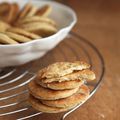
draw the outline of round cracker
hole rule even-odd
[[[75,106],[85,101],[88,97],[90,92],[89,93],[89,88],[85,85],[83,85],[79,88],[78,93],[75,94],[69,97],[57,100],[41,100],[42,103],[48,106],[53,107],[58,107],[63,108]]]
[[[0,5],[0,19],[9,23],[11,23],[16,19],[19,9],[19,7],[17,3],[10,4],[6,3],[2,3],[4,4]]]
[[[7,34],[8,36],[16,41],[21,42],[27,42],[31,41],[31,39],[27,37],[14,33],[10,32],[5,32],[6,36]]]
[[[30,10],[28,12],[25,17],[29,17],[33,16],[36,12],[37,11],[37,7],[33,6],[31,6]]]
[[[39,35],[26,31],[20,28],[11,28],[6,31],[14,33],[25,36],[32,39],[37,39],[41,38]]]
[[[10,25],[9,24],[2,21],[0,21],[0,32],[4,32],[5,31],[9,28],[10,28]]]
[[[69,89],[73,89],[82,85],[84,82],[83,80],[78,80],[68,81],[58,82],[44,83],[37,79],[36,78],[36,82],[43,87],[48,88],[55,90],[62,90]]]
[[[21,27],[25,30],[35,33],[43,37],[46,37],[56,33],[57,31],[56,27],[53,26],[53,25],[43,22],[33,22],[29,23],[21,25]]]
[[[90,65],[85,62],[81,61],[76,61],[74,62],[57,62],[48,66],[49,67],[44,68],[38,72],[37,78],[39,79],[46,78],[56,78],[64,76],[73,72],[74,71],[82,70],[85,69],[90,68]]]
[[[52,11],[52,7],[50,5],[46,5],[37,10],[36,14],[35,15],[47,17],[51,12]]]
[[[13,3],[11,6],[11,12],[9,18],[9,23],[13,23],[16,22],[17,16],[18,18],[19,7],[17,3]]]
[[[18,19],[22,19],[22,18],[26,17],[26,16],[31,8],[33,6],[29,3],[28,2],[20,12],[18,18]]]
[[[56,78],[40,79],[40,78],[37,79],[44,83],[58,82],[68,81],[73,80],[83,80],[90,81],[95,79],[96,77],[95,78],[95,73],[92,71],[88,69],[84,70],[82,70],[77,72],[73,72],[73,73],[60,77]]]
[[[28,88],[29,88],[31,94],[35,97],[39,99],[52,100],[61,99],[59,98],[64,98],[68,97],[72,95],[78,91],[79,87],[73,89],[67,90],[57,91],[46,88],[43,87],[35,83],[35,81],[31,81],[29,84]]]
[[[9,22],[11,15],[12,9],[12,5],[8,3],[4,2],[0,4],[0,19],[4,21],[5,22]]]
[[[28,100],[31,106],[35,109],[42,112],[49,113],[57,113],[67,111],[71,109],[71,107],[67,108],[60,108],[54,107],[50,107],[41,103],[40,100],[37,99],[31,95],[30,95]]]
[[[9,37],[5,34],[4,33],[0,33],[0,43],[5,44],[16,44],[19,43]]]
[[[54,26],[57,26],[54,20],[51,19],[46,17],[38,16],[30,16],[32,17],[27,17],[23,19],[18,21],[17,24],[20,24],[18,25],[23,24],[34,22],[46,22]]]
[[[7,2],[3,2],[1,3],[0,4],[0,16],[7,12],[9,10],[10,4]]]

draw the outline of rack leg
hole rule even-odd
[[[64,114],[61,118],[61,120],[65,120],[66,117],[78,108],[74,108],[76,109],[73,109]]]

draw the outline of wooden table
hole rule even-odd
[[[82,106],[65,119],[68,120],[120,120],[120,70],[120,66],[119,62],[120,58],[120,22],[119,24],[120,18],[120,1],[118,0],[113,0],[115,1],[109,0],[78,0],[66,0],[65,3],[72,7],[76,12],[78,17],[78,21],[76,25],[73,30],[75,33],[90,41],[95,46],[96,46],[101,53],[104,59],[105,63],[105,67],[106,69],[102,84],[94,96],[89,100]],[[43,120],[58,120],[59,118],[56,113],[53,115],[47,114],[41,116]],[[48,64],[49,63],[53,62],[52,59],[49,59],[51,54],[47,53],[49,54],[47,55],[39,61],[39,65],[43,63],[43,61],[47,64],[48,58],[49,60]],[[38,115],[36,118],[31,118],[31,120],[36,120],[40,119]],[[61,60],[62,61],[60,54],[58,54],[57,59]],[[1,117],[0,120],[8,120],[8,118]],[[15,119],[15,116],[14,118],[10,117],[9,118],[10,120]],[[18,116],[18,114],[16,114],[16,119]],[[28,114],[24,112],[23,112],[23,114]],[[57,48],[55,51],[57,52]],[[32,66],[32,64],[29,65]],[[11,106],[10,109],[12,109]],[[44,66],[43,64],[42,67]],[[10,93],[5,93],[8,94]]]
[[[101,86],[97,93],[85,104],[83,106],[68,117],[68,120],[120,120],[120,62],[119,64],[120,58],[120,1],[118,0],[78,0],[67,0],[66,3],[72,7],[76,12],[78,17],[78,21],[73,31],[87,39],[91,42],[99,49],[102,54],[104,58],[105,64],[106,69],[103,81]]]

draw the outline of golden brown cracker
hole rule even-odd
[[[18,16],[19,11],[19,7],[17,3],[13,3],[12,6],[12,11],[9,19],[11,20],[9,20],[11,24],[15,23]]]
[[[14,33],[21,35],[22,35],[31,39],[37,39],[42,38],[38,35],[24,30],[25,29],[17,28],[12,28],[14,27],[10,28],[6,31]]]
[[[1,21],[0,22],[0,32],[4,32],[9,28],[11,27],[8,23]]]
[[[88,63],[81,61],[77,61],[73,62],[57,62],[52,64],[45,68],[44,68],[38,72],[38,76],[37,74],[38,79],[47,78],[58,78],[64,76],[73,72],[73,71],[77,71],[86,69],[90,68],[90,65]]]
[[[50,24],[54,26],[57,26],[56,22],[53,20],[49,18],[40,16],[30,16],[32,17],[27,17],[23,19],[18,21],[17,23],[18,25],[23,24],[34,22],[45,22]]]
[[[7,2],[3,2],[1,3],[0,4],[0,15],[5,13],[9,10],[10,4]]]
[[[60,108],[54,107],[50,107],[41,103],[42,102],[34,97],[35,96],[30,95],[28,99],[29,102],[32,107],[37,110],[42,112],[49,113],[57,113],[66,111],[70,109],[71,109],[71,107],[67,108]]]
[[[37,11],[37,7],[33,6],[31,6],[30,10],[28,12],[25,17],[29,17],[33,16],[36,12]]]
[[[16,44],[19,43],[9,37],[5,34],[4,33],[0,33],[0,43],[3,44]]]
[[[42,103],[48,106],[53,107],[63,108],[75,106],[85,101],[88,97],[90,92],[88,87],[86,85],[82,85],[82,87],[81,85],[77,93],[72,95],[72,96],[66,98],[55,100],[41,100]]]
[[[5,32],[5,34],[9,36],[11,38],[18,42],[22,43],[23,42],[27,42],[31,41],[31,39],[27,37],[14,33],[10,32]]]
[[[37,79],[36,78],[36,82],[43,87],[48,88],[55,90],[62,90],[69,89],[73,89],[82,85],[84,82],[83,80],[76,80],[68,81],[58,82],[44,83],[41,81]]]
[[[51,13],[52,9],[53,8],[49,5],[44,5],[44,6],[38,9],[35,15],[41,16],[45,16],[45,17],[49,15]]]
[[[21,25],[21,27],[25,30],[35,33],[43,37],[46,37],[56,33],[57,31],[56,27],[53,26],[47,23],[43,22],[33,22],[29,23]]]
[[[25,17],[28,13],[32,6],[30,3],[27,3],[20,12],[18,18],[19,19],[21,19]]]
[[[79,87],[73,89],[67,90],[57,91],[45,88],[44,88],[41,86],[35,83],[35,81],[31,81],[29,84],[28,88],[29,88],[31,94],[35,97],[39,99],[52,100],[61,99],[59,98],[64,98],[68,97],[72,95],[78,91]]]
[[[55,82],[55,81],[60,82],[74,80],[81,80],[88,81],[95,80],[96,76],[95,78],[95,73],[92,71],[88,69],[84,69],[86,70],[83,70],[71,73],[72,74],[65,75],[61,77],[54,78],[42,79],[36,78],[39,80],[44,83],[48,83]]]

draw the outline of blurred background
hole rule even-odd
[[[88,104],[83,105],[82,109],[78,110],[79,112],[80,118],[76,117],[78,113],[78,112],[75,113],[73,117],[74,120],[79,120],[77,119],[84,120],[120,120],[120,103],[117,101],[120,101],[120,62],[119,64],[120,58],[120,0],[69,0],[65,0],[65,3],[72,7],[76,12],[78,17],[78,21],[76,25],[73,30],[75,32],[81,36],[85,38],[95,45],[100,51],[103,56],[105,63],[106,70],[105,73],[104,79],[99,90],[98,91],[91,99],[91,100],[86,103]]]
[[[100,52],[104,60],[105,64],[105,74],[102,82],[100,87],[93,97],[78,109],[68,116],[65,120],[120,120],[120,0],[55,0],[69,6],[76,12],[78,20],[75,26],[72,30],[72,32],[83,38],[87,40],[97,48]],[[30,64],[30,66],[37,66],[37,64],[42,65],[44,63],[43,62],[47,63],[54,62],[52,61],[54,60],[49,58],[55,58],[53,57],[56,56],[56,59],[62,58],[59,54],[55,55],[54,53],[55,50],[55,53],[61,49],[58,46],[58,50],[54,49],[51,53],[49,53],[43,58],[38,62],[38,61],[33,64]],[[50,114],[44,115],[42,115],[43,120],[55,120],[59,119],[59,115],[55,114],[53,116]],[[67,53],[70,53],[66,55],[68,57],[72,50],[68,49]],[[32,120],[36,120],[40,119],[38,115],[36,119],[30,119]],[[78,48],[76,48],[78,53],[80,54],[80,52]],[[73,44],[71,42],[71,46],[74,48]],[[52,57],[51,56],[52,52],[53,53]],[[93,60],[94,62],[97,60]],[[3,119],[6,120],[8,119]]]

